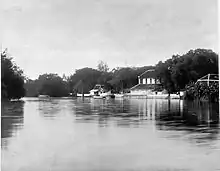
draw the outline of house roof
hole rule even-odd
[[[129,89],[132,90],[141,90],[154,89],[156,87],[161,86],[159,85],[145,84],[138,84],[133,87]]]
[[[151,77],[155,77],[156,73],[155,75],[155,69],[150,69],[144,72],[140,75],[138,77],[146,76]]]

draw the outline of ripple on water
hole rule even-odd
[[[220,133],[218,107],[214,104],[204,104],[174,100],[175,101],[149,99],[102,100],[88,99],[57,99],[57,98],[44,101],[34,98],[29,99],[27,98],[21,103],[6,103],[2,109],[2,115],[1,119],[2,125],[2,170],[50,170],[83,170],[130,170],[171,171],[199,170],[203,171],[220,169],[218,160],[220,157]]]

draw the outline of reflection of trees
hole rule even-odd
[[[4,138],[8,138],[15,135],[14,134],[19,131],[18,130],[22,128],[24,121],[23,115],[24,113],[24,102],[18,101],[14,102],[2,102],[1,105],[1,130],[2,146],[5,146],[7,142],[8,141],[3,140]]]
[[[75,108],[74,108],[77,122],[78,121],[88,122],[91,121],[96,121],[101,127],[106,126],[108,125],[108,121],[110,120],[114,120],[118,123],[120,124],[120,120],[125,120],[130,117],[134,116],[134,113],[136,117],[138,112],[130,113],[130,108],[129,101],[125,100],[105,99],[106,100],[100,99],[77,99]]]
[[[198,141],[205,140],[216,139],[218,135],[219,119],[219,105],[206,102],[190,101],[185,101],[182,107],[180,107],[180,111],[179,112],[177,111],[165,112],[158,117],[157,118],[156,122],[157,126],[158,129],[165,130],[185,131],[189,133],[196,134],[198,134],[192,138],[198,139],[196,140]]]
[[[125,99],[121,100],[115,99],[108,100],[98,99],[84,99],[84,102],[82,99],[76,100],[75,110],[76,120],[84,122],[94,122],[98,124],[102,127],[108,125],[110,121],[116,123],[116,126],[123,127],[134,127],[145,124],[150,124],[153,126],[155,125],[157,129],[166,130],[171,130],[178,131],[178,130],[195,132],[200,129],[196,128],[202,124],[210,128],[202,131],[210,131],[209,138],[213,135],[213,138],[216,134],[213,128],[214,127],[218,126],[218,105],[212,104],[204,104],[192,102],[188,102],[181,100],[172,100],[162,99],[164,100],[156,99]]]
[[[108,100],[98,99],[87,99],[77,99],[76,104],[75,111],[76,119],[87,122],[90,121],[97,121],[100,126],[106,126],[109,120],[114,120],[118,126],[123,127],[137,126],[142,123],[143,120],[150,120],[154,121],[157,116],[164,111],[168,111],[170,105],[170,110],[174,110],[178,109],[179,102],[177,101],[171,103],[171,105],[168,104],[168,100],[150,99],[112,99]]]
[[[62,100],[57,99],[54,99],[50,100],[45,100],[39,101],[39,110],[40,114],[44,117],[47,117],[51,119],[55,117],[57,117],[57,115],[62,109]],[[64,100],[63,102],[65,102]]]
[[[112,114],[109,110],[108,104],[106,100],[100,99],[88,99],[84,98],[86,99],[77,99],[75,102],[76,104],[74,109],[76,118],[77,121],[90,122],[96,121],[101,127],[106,126],[107,124],[108,119]]]

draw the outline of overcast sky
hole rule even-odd
[[[156,64],[158,61],[166,59],[177,53],[181,54],[186,52],[191,49],[200,48],[206,48],[211,49],[217,52],[218,46],[217,25],[217,0],[3,0],[0,7],[1,11],[1,23],[3,30],[2,48],[8,48],[9,53],[13,56],[16,63],[24,70],[25,74],[31,78],[37,78],[39,74],[48,73],[69,74],[74,73],[75,70],[83,67],[91,67],[96,68],[99,60],[107,62],[110,68],[121,66],[142,66]]]

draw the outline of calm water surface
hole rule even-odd
[[[1,132],[2,166],[3,171],[90,171],[104,171],[108,170],[119,171],[147,170],[152,171],[209,171],[220,170],[220,145],[219,104],[213,104],[175,100],[167,101],[169,100],[123,99],[111,99],[107,100],[95,99],[60,99],[40,100],[37,98],[25,98],[23,102],[18,102],[2,103],[2,114],[1,118],[2,126]]]

